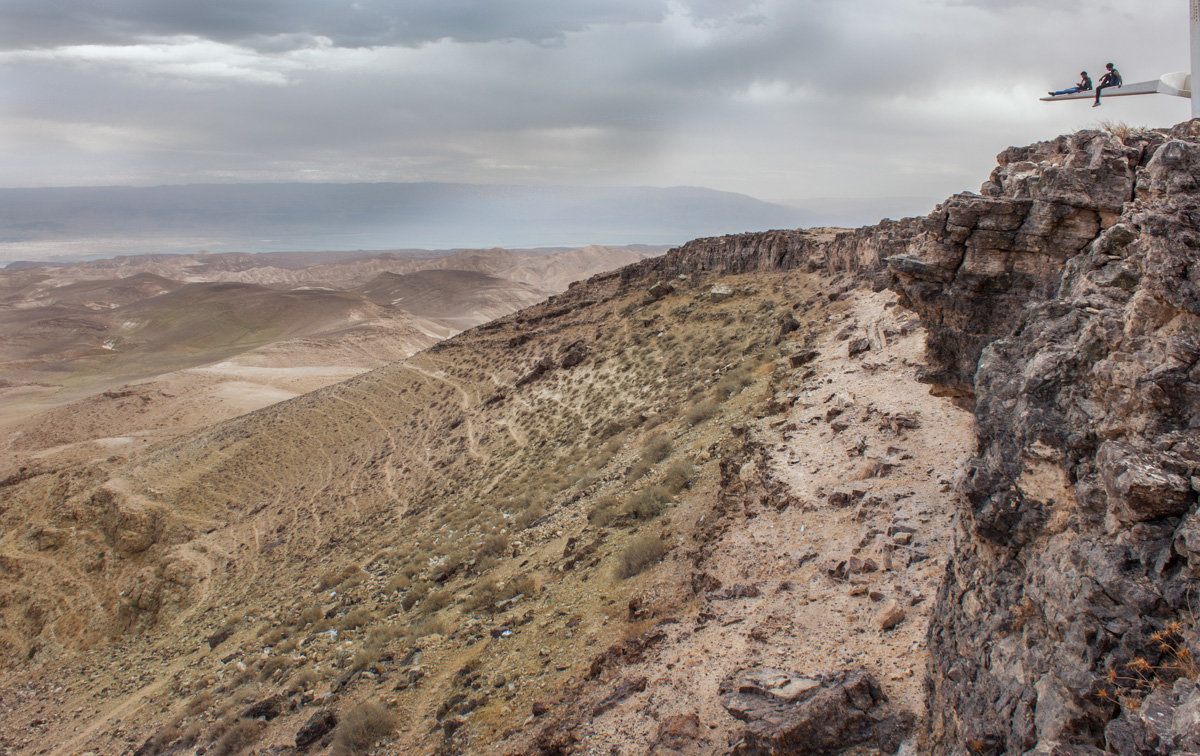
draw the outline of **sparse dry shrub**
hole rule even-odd
[[[618,515],[619,503],[613,496],[607,496],[599,499],[588,513],[588,522],[601,528],[602,527],[612,522]]]
[[[631,483],[638,481],[650,471],[652,465],[643,460],[639,460],[632,466],[626,476],[626,480]]]
[[[321,633],[333,628],[335,623],[330,619],[321,618],[315,622],[308,628],[310,633]]]
[[[358,628],[371,622],[374,618],[370,610],[364,607],[356,607],[341,618],[339,622],[339,628],[342,630],[350,630]]]
[[[187,748],[195,744],[199,738],[202,730],[202,725],[198,722],[193,722],[182,730],[176,742],[177,745]]]
[[[671,495],[666,489],[660,486],[649,486],[633,495],[621,510],[621,517],[636,520],[648,520],[658,516],[664,511],[665,505],[671,501]]]
[[[424,606],[431,612],[439,610],[449,605],[453,599],[453,595],[451,591],[447,589],[440,589],[429,594],[426,599]]]
[[[403,634],[401,628],[394,624],[382,624],[372,627],[368,633],[365,641],[367,644],[381,647]]]
[[[479,546],[478,553],[483,556],[490,556],[504,553],[507,549],[509,545],[509,541],[508,537],[501,534],[497,534],[487,537]]]
[[[281,672],[291,667],[292,663],[288,657],[276,655],[264,661],[259,669],[259,677],[260,681],[266,681],[273,677],[277,672]]]
[[[336,570],[322,573],[318,580],[317,589],[322,591],[327,590],[337,585],[340,581],[341,572]]]
[[[338,586],[351,587],[359,584],[368,577],[365,572],[356,565],[351,565],[339,570],[332,570],[322,574],[318,584],[318,590],[327,590]]]
[[[378,645],[365,644],[356,651],[351,664],[351,669],[356,671],[364,669],[378,660],[381,650]]]
[[[406,611],[410,610],[428,594],[429,586],[427,582],[421,582],[414,585],[406,592],[401,600],[401,607]]]
[[[440,583],[444,582],[462,568],[468,559],[464,553],[456,551],[448,554],[443,558],[442,562],[431,570],[430,578],[433,582]]]
[[[713,393],[717,400],[724,400],[737,393],[753,382],[753,377],[749,369],[744,366],[728,373],[720,379],[714,387]]]
[[[333,748],[335,753],[348,755],[365,753],[377,742],[392,732],[396,725],[395,715],[379,700],[370,700],[358,704],[345,713],[336,727]]]
[[[656,464],[664,459],[669,455],[672,445],[670,438],[662,434],[653,434],[646,442],[643,446],[640,452],[640,458],[645,461],[651,464]]]
[[[574,483],[574,487],[579,491],[583,491],[595,483],[599,477],[598,473],[594,467],[589,466],[584,468],[580,471],[579,476]],[[607,462],[605,459],[600,466]]]
[[[660,412],[648,416],[644,424],[644,430],[648,431],[658,427],[671,418],[671,415],[666,412]]]
[[[254,679],[257,675],[257,665],[252,664],[241,670],[233,676],[232,680],[233,686],[240,686]]]
[[[666,553],[668,549],[668,543],[660,536],[646,534],[639,536],[632,541],[622,553],[616,566],[616,576],[620,579],[626,579],[638,574],[654,563],[660,560]]]
[[[504,593],[501,600],[514,597],[519,594],[531,597],[537,595],[538,587],[536,580],[530,575],[522,575],[511,580],[506,583]]]
[[[605,423],[600,431],[600,436],[609,439],[604,448],[612,447],[611,450],[614,454],[621,447],[621,440],[618,436],[625,427],[620,421],[609,420]]]
[[[1129,710],[1137,710],[1147,696],[1157,690],[1170,690],[1178,679],[1196,680],[1200,675],[1200,661],[1193,652],[1194,630],[1191,634],[1192,642],[1187,639],[1182,623],[1174,621],[1149,636],[1152,645],[1146,649],[1146,654],[1138,656],[1118,667],[1109,669],[1105,678],[1106,686],[1099,691],[1098,697],[1104,702],[1115,703]]]
[[[433,617],[426,617],[424,620],[409,627],[412,639],[417,639],[434,634],[445,634],[446,630],[446,622],[435,616]]]
[[[265,722],[243,718],[239,718],[227,727],[208,752],[216,756],[232,756],[242,751],[258,740],[266,726]]]
[[[309,606],[298,613],[294,623],[296,627],[302,627],[318,622],[323,616],[321,609],[317,606]]]
[[[679,459],[669,465],[665,471],[662,484],[669,493],[674,494],[687,487],[691,482],[694,475],[694,467],[690,460],[684,459]]]
[[[287,629],[280,626],[265,625],[259,632],[259,636],[262,643],[268,646],[275,646],[288,635]]]
[[[1120,139],[1125,139],[1134,136],[1142,135],[1146,133],[1150,130],[1144,126],[1132,126],[1124,122],[1118,121],[1104,121],[1099,124],[1102,130]]]
[[[691,425],[697,425],[710,419],[717,414],[720,408],[719,404],[712,400],[701,400],[691,405],[685,415],[685,421]]]
[[[167,752],[169,746],[180,738],[182,734],[177,722],[170,722],[161,727],[146,740],[138,751],[139,754],[158,754]]]
[[[194,695],[187,703],[184,710],[188,717],[193,717],[207,710],[213,704],[213,696],[207,691],[203,691]]]
[[[476,582],[465,604],[465,608],[469,611],[476,611],[490,607],[498,598],[500,590],[498,581],[491,575]]]
[[[322,679],[321,674],[313,664],[309,663],[299,670],[294,679],[295,683],[299,684],[303,688],[310,688]]]
[[[545,516],[546,512],[545,508],[540,504],[532,504],[519,515],[515,519],[514,525],[519,531],[529,527],[535,522]]]
[[[410,578],[406,575],[402,573],[396,573],[390,578],[385,587],[385,589],[388,593],[406,590],[411,584]]]

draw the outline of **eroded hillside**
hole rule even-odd
[[[526,307],[566,288],[567,283],[644,258],[653,249],[592,247],[561,250],[485,250],[439,253],[417,250],[390,252],[140,255],[66,264],[24,264],[0,271],[0,478],[39,458],[93,459],[160,441],[344,379],[410,355],[460,331]]]
[[[1179,753],[1200,749],[1194,601],[1198,480],[1200,121],[1161,131],[1084,132],[1007,152],[980,193],[955,195],[926,216],[852,231],[780,231],[698,240],[369,373],[154,448],[92,464],[29,467],[0,486],[4,747],[21,752],[97,752],[664,753]]]
[[[59,750],[232,748],[234,740],[296,748],[297,732],[325,712],[345,723],[364,712],[394,718],[395,732],[381,738],[385,752],[510,751],[562,747],[635,749],[700,725],[704,749],[725,748],[748,735],[721,700],[722,681],[750,668],[818,676],[853,667],[879,696],[865,707],[884,724],[864,738],[900,743],[922,710],[923,633],[951,522],[945,471],[966,449],[969,416],[917,387],[920,329],[887,295],[817,271],[659,280],[649,273],[595,278],[543,304],[463,334],[407,360],[217,426],[175,444],[94,465],[30,471],[4,486],[4,647],[10,677],[7,748],[39,750],[51,739]],[[309,744],[347,737],[347,723]]]

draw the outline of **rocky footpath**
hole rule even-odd
[[[924,382],[976,413],[977,451],[960,473],[960,539],[942,585],[930,629],[928,703],[931,750],[947,753],[1170,753],[1200,750],[1200,668],[1195,659],[1200,567],[1200,411],[1200,120],[1162,131],[1083,132],[1003,152],[982,191],[952,196],[928,216],[851,231],[782,231],[697,240],[669,255],[623,271],[626,278],[704,271],[746,271],[801,267],[849,272],[895,290],[928,330]]]

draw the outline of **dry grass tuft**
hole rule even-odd
[[[701,400],[691,405],[685,414],[684,418],[687,423],[691,425],[697,425],[710,419],[716,415],[721,406],[715,401],[711,400]]]
[[[258,740],[266,726],[263,721],[239,718],[226,728],[222,735],[208,752],[214,756],[230,756],[242,752]]]
[[[668,466],[663,478],[663,485],[669,493],[674,494],[689,486],[694,476],[694,467],[690,460],[680,459]]]
[[[668,490],[660,486],[651,486],[633,495],[622,510],[622,517],[635,520],[650,520],[662,513],[667,503],[671,502],[671,495]]]
[[[641,535],[630,543],[622,554],[616,568],[616,574],[619,579],[626,579],[638,574],[654,563],[660,560],[668,551],[668,544],[661,536],[647,535]]]
[[[335,731],[333,752],[339,754],[358,754],[365,753],[377,742],[392,732],[396,725],[396,717],[381,701],[371,700],[357,704],[342,717]]]
[[[1120,139],[1124,139],[1134,136],[1144,135],[1151,130],[1145,126],[1133,126],[1121,121],[1104,121],[1099,124],[1100,129]]]

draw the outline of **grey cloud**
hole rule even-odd
[[[10,49],[88,44],[132,44],[148,36],[192,35],[217,41],[277,47],[289,40],[321,35],[342,46],[415,45],[441,39],[477,42],[520,38],[540,43],[560,39],[564,33],[603,23],[651,22],[660,19],[666,10],[665,0],[401,0],[112,0],[6,0],[0,7],[0,46]]]
[[[483,182],[701,184],[768,197],[869,194],[940,196],[977,186],[1002,148],[1093,124],[1099,111],[1036,102],[1037,94],[1113,57],[1131,81],[1186,66],[1186,40],[1155,33],[1185,16],[1177,0],[1146,0],[1139,6],[1065,17],[1050,0],[1035,4],[938,0],[762,0],[758,2],[581,2],[536,0],[493,7],[480,2],[361,2],[359,21],[329,11],[346,6],[308,0],[163,4],[0,0],[0,27],[12,38],[62,32],[32,24],[13,32],[8,21],[19,9],[64,8],[64,41],[113,44],[181,33],[255,48],[257,56],[211,47],[245,66],[248,75],[195,87],[184,72],[154,64],[104,67],[55,59],[10,58],[1,78],[0,185],[276,180],[433,180]],[[1170,119],[1177,102],[1129,97],[1104,108],[1103,117],[1136,122]],[[322,35],[349,46],[380,38],[392,47],[325,50],[315,40]],[[252,77],[258,65],[283,72],[287,85],[264,86]]]

